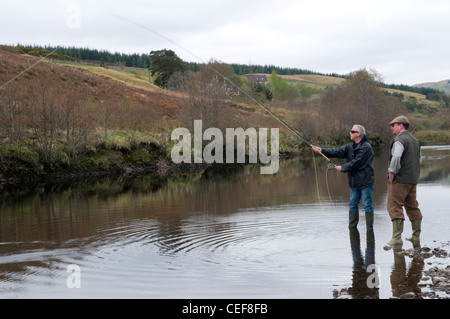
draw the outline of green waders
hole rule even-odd
[[[422,219],[418,219],[411,221],[412,229],[412,237],[408,238],[404,238],[407,240],[411,242],[412,242],[414,248],[420,248],[420,241],[421,225]]]
[[[392,247],[393,246],[401,246],[403,243],[401,236],[403,231],[404,219],[395,219],[392,221],[393,227],[393,231],[392,238],[388,243],[387,245]]]
[[[359,212],[349,212],[349,224],[348,228],[350,229],[354,229],[358,227],[357,226],[359,221]]]

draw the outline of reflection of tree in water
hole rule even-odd
[[[367,234],[365,257],[362,254],[360,240],[360,235],[358,229],[350,229],[350,242],[353,261],[352,286],[348,288],[344,289],[339,292],[335,290],[333,294],[335,298],[336,298],[348,295],[355,299],[365,299],[369,298],[374,299],[379,299],[379,290],[375,282],[372,288],[368,286],[368,281],[372,281],[369,276],[373,276],[372,272],[368,272],[368,267],[371,265],[375,265],[375,246],[374,231],[368,231]]]

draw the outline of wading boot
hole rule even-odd
[[[411,220],[412,230],[412,237],[408,238],[404,238],[407,240],[411,242],[412,242],[414,248],[420,248],[420,239],[421,227],[421,223],[422,219],[417,219],[412,221]]]
[[[359,220],[359,212],[349,212],[349,224],[348,228],[351,229],[353,229],[357,227]]]
[[[374,214],[375,213],[367,213],[365,214],[366,222],[366,231],[373,231]]]
[[[404,219],[395,219],[392,221],[393,227],[393,233],[392,238],[387,244],[384,248],[387,250],[393,247],[403,246],[402,245],[403,243],[401,237],[403,230]]]

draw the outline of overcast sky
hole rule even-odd
[[[135,53],[148,53],[153,50],[172,49],[183,60],[191,62],[205,62],[213,59],[228,63],[271,65],[306,69],[319,72],[344,74],[364,68],[376,70],[383,78],[385,83],[412,84],[450,79],[450,0],[417,1],[377,0],[312,0],[308,1],[296,0],[211,0],[207,1],[197,0],[87,0],[18,0],[10,1],[2,0],[0,11],[0,44],[30,44],[84,47],[114,52]]]

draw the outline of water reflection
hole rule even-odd
[[[360,238],[358,229],[350,232],[350,238],[353,261],[353,279],[352,277],[353,287],[349,291],[354,298],[378,298],[378,287],[375,281],[372,286],[368,285],[369,275],[373,275],[368,270],[370,265],[376,265],[375,260],[375,240],[373,231],[367,231],[367,240],[366,245],[365,258],[362,257],[360,245]]]
[[[394,265],[391,274],[390,280],[392,288],[392,296],[398,298],[417,299],[421,299],[421,289],[419,285],[422,278],[422,274],[425,264],[423,258],[413,258],[408,268],[405,255],[400,253],[401,248],[396,249],[393,249]]]
[[[379,299],[379,280],[375,260],[375,237],[373,229],[366,232],[366,247],[364,257],[362,253],[360,235],[358,229],[349,229],[350,244],[352,260],[353,260],[352,282],[352,286],[334,292],[334,298],[348,297],[350,296],[354,299]]]
[[[421,168],[420,183],[440,183],[450,185],[450,146],[422,146],[422,161]]]
[[[175,298],[189,296],[210,298],[219,297],[330,298],[330,293],[337,284],[346,288],[352,298],[387,298],[391,292],[376,288],[368,289],[367,282],[371,273],[366,270],[371,264],[386,265],[391,270],[392,254],[376,251],[375,233],[366,232],[363,223],[356,232],[348,232],[348,190],[346,174],[326,170],[326,163],[322,158],[296,159],[282,161],[277,176],[260,175],[258,167],[231,165],[211,168],[187,178],[168,179],[150,175],[105,176],[15,187],[0,191],[0,297],[31,297],[40,296],[73,297],[74,291],[65,287],[66,265],[73,263],[80,264],[85,280],[78,296],[99,297],[124,297],[122,287],[127,287],[127,297]],[[391,228],[385,209],[387,149],[379,150],[375,162],[376,179],[373,196],[375,211],[375,229],[377,240],[389,239]],[[425,148],[421,183],[437,187],[431,191],[435,194],[448,184],[450,165],[446,159],[450,149]],[[443,213],[442,204],[436,202],[429,204],[420,202],[428,216],[423,235],[431,234],[427,227],[442,228],[441,217],[432,217],[432,213]],[[418,269],[415,262],[406,273],[405,267],[396,267],[388,281],[404,284],[401,276],[408,278]],[[362,249],[359,230],[366,237],[364,254]],[[439,209],[428,206],[435,204]]]

